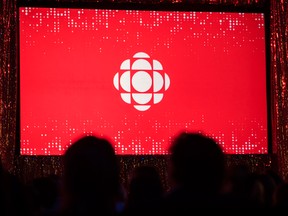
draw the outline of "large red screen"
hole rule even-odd
[[[115,146],[116,153],[120,155],[166,154],[172,138],[181,131],[199,131],[215,138],[222,146],[225,152],[231,154],[263,154],[268,152],[267,127],[266,69],[264,13],[164,11],[88,9],[19,7],[20,55],[20,152],[24,155],[61,155],[76,138],[83,134],[94,134],[108,138]]]

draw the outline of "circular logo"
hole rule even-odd
[[[143,52],[139,52],[134,55],[132,59],[127,59],[123,61],[120,67],[120,72],[116,73],[113,80],[114,86],[120,93],[120,95],[123,101],[134,106],[134,108],[140,111],[145,111],[149,109],[153,104],[159,103],[163,99],[164,93],[170,86],[170,79],[168,75],[163,72],[163,67],[161,63],[157,60],[151,59],[149,55]]]

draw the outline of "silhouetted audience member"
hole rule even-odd
[[[127,191],[128,195],[126,204],[125,209],[125,215],[140,215],[159,214],[163,213],[163,200],[164,190],[161,179],[160,175],[155,167],[147,165],[143,165],[137,167],[132,171],[129,182]]]
[[[209,137],[198,133],[184,132],[179,134],[173,141],[170,147],[170,157],[169,174],[172,186],[171,191],[165,196],[165,208],[168,214],[183,214],[188,215],[195,208],[217,208],[224,207],[225,202],[222,196],[222,191],[224,180],[226,167],[225,166],[224,154],[220,145],[217,144],[216,141]]]
[[[119,174],[119,168],[117,159],[112,145],[108,140],[90,135],[92,136],[84,136],[72,144],[65,153],[64,158],[63,193],[63,206],[60,214],[69,216],[106,215],[117,215],[116,206],[116,198],[118,195],[120,185]]]
[[[16,215],[14,216],[21,215],[22,216],[29,215],[29,210],[27,207],[26,197],[25,194],[24,185],[17,176],[14,175],[9,172],[3,167],[2,162],[0,159],[0,215],[7,216]]]
[[[260,176],[255,173],[248,172],[246,173],[237,173],[239,169],[235,167],[236,170],[234,170],[231,177],[230,178],[230,185],[231,187],[229,192],[230,194],[231,200],[232,198],[235,202],[235,207],[242,208],[259,208],[263,207],[264,201],[264,188],[261,181],[260,180]]]
[[[31,212],[31,216],[52,216],[56,214],[59,210],[60,194],[60,177],[56,175],[48,175],[50,176],[42,177],[38,177],[34,179],[26,184],[27,194],[27,198],[29,201]]]
[[[261,185],[262,185],[263,190],[262,199],[261,197],[262,202],[260,206],[262,208],[269,208],[269,209],[273,207],[273,197],[279,184],[275,179],[275,176],[273,176],[272,177],[271,172],[268,172],[266,171],[258,175],[258,179]]]
[[[227,177],[226,187],[228,192],[230,196],[230,200],[234,200],[234,207],[243,208],[256,208],[260,209],[265,208],[267,209],[272,207],[273,203],[272,199],[278,184],[278,179],[271,175],[271,172],[267,172],[259,173],[250,171],[248,166],[245,164],[240,164],[230,167]]]
[[[273,196],[273,208],[278,209],[276,210],[284,209],[288,209],[288,183],[286,182],[281,182],[277,187]]]
[[[246,207],[246,208],[255,204],[255,199],[256,191],[259,196],[259,190],[261,189],[259,184],[260,183],[256,184],[256,176],[252,174],[249,168],[246,164],[236,164],[238,165],[231,166],[227,171],[227,180],[225,184],[225,190],[229,195],[231,200],[234,200],[235,206],[233,207],[237,207],[242,208]]]

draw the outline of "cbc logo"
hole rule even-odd
[[[162,65],[159,61],[155,60],[151,60],[149,55],[143,52],[139,52],[134,55],[132,59],[128,59],[123,61],[120,67],[120,72],[116,73],[113,80],[114,86],[118,90],[123,101],[134,106],[134,108],[140,111],[145,111],[149,109],[151,105],[159,103],[163,99],[164,93],[170,86],[170,78],[165,72],[164,74]]]

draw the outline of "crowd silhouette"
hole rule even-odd
[[[271,209],[284,209],[288,207],[288,183],[275,172],[271,170],[266,170],[260,173],[251,171],[246,164],[237,164],[237,166],[226,167],[224,152],[214,139],[201,133],[183,132],[176,135],[170,146],[167,170],[169,189],[164,189],[163,182],[156,166],[150,165],[140,165],[133,168],[129,174],[129,179],[126,185],[121,182],[119,163],[112,144],[108,139],[92,135],[79,137],[66,151],[63,157],[64,161],[63,176],[52,175],[35,179],[24,184],[15,176],[6,171],[0,163],[0,199],[1,215],[57,216],[128,215],[145,215],[154,214],[185,215],[193,213],[198,208],[204,210],[213,208],[238,209],[242,208]]]

